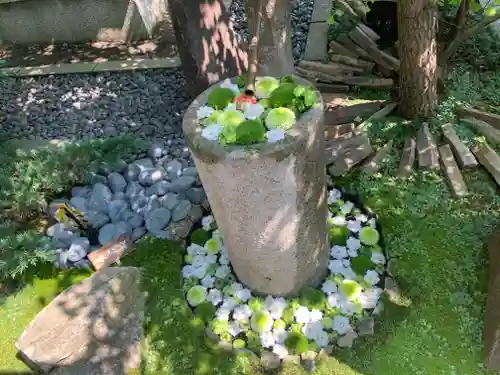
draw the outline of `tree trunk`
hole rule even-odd
[[[279,76],[292,74],[295,72],[292,51],[290,14],[291,16],[291,4],[290,0],[263,0],[263,18],[259,44],[259,50],[258,54],[259,58],[259,75]],[[256,7],[259,0],[247,0],[248,7]],[[250,26],[254,20],[251,18],[247,20]]]
[[[248,66],[246,43],[239,43],[229,21],[229,15],[222,0],[168,0],[171,15],[176,36],[177,44],[188,88],[192,95],[197,95],[213,84],[223,79],[246,73]]]
[[[398,4],[398,22],[400,69],[399,91],[400,99],[399,109],[402,116],[412,119],[430,117],[435,111],[438,103],[437,84],[438,79],[437,70],[437,47],[436,36],[438,16],[438,12],[431,0],[400,0]]]

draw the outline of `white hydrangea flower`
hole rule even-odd
[[[368,270],[365,275],[364,278],[365,281],[371,285],[375,285],[376,284],[380,281],[379,274],[374,270]]]
[[[341,273],[346,279],[350,279],[352,280],[356,279],[356,274],[351,267],[344,267],[344,268]]]
[[[212,124],[202,129],[201,136],[206,139],[212,141],[216,141],[221,133],[223,128],[221,125],[217,124]]]
[[[353,258],[358,256],[358,251],[356,250],[348,249],[348,251],[347,252],[349,257]]]
[[[347,268],[351,267],[351,264],[349,259],[342,259],[342,263],[345,268]]]
[[[337,332],[342,335],[352,330],[349,319],[347,317],[340,315],[338,315],[333,318],[333,329]]]
[[[260,337],[261,343],[264,348],[270,348],[274,346],[275,344],[274,336],[272,332],[270,331],[266,331],[262,333],[261,333]]]
[[[182,270],[182,274],[183,278],[186,278],[193,277],[195,272],[195,267],[194,267],[191,265],[185,265]]]
[[[316,309],[312,309],[309,315],[310,321],[311,322],[321,322],[322,318],[323,318],[323,314],[320,310]]]
[[[209,302],[216,306],[220,303],[222,302],[222,293],[217,289],[210,289],[206,298]]]
[[[202,246],[192,243],[186,249],[188,254],[193,256],[198,255],[206,254],[206,249]]]
[[[266,132],[266,137],[268,141],[268,143],[275,143],[284,139],[285,137],[285,132],[283,129],[279,128],[274,128]]]
[[[358,301],[363,309],[373,309],[376,307],[382,292],[382,289],[378,288],[373,288],[365,290],[361,293],[358,299]]]
[[[349,220],[347,223],[347,227],[351,232],[355,233],[359,232],[362,227],[362,223],[360,221],[356,220]]]
[[[238,335],[242,330],[239,325],[239,324],[235,322],[231,322],[230,324],[229,322],[229,328],[228,332],[234,337]]]
[[[219,263],[222,265],[227,265],[229,264],[229,260],[227,255],[221,255],[219,258]]]
[[[331,249],[331,256],[336,259],[342,259],[347,257],[348,256],[346,248],[344,246],[334,245]]]
[[[334,216],[336,217],[332,217],[330,220],[332,224],[332,225],[337,226],[345,226],[346,224],[346,220],[344,216]]]
[[[313,339],[317,336],[319,332],[323,331],[324,327],[320,321],[315,321],[317,322],[310,322],[305,324],[302,328],[302,332],[307,338],[312,340]]]
[[[246,119],[253,120],[257,119],[258,118],[264,113],[265,109],[262,105],[257,103],[253,104],[249,103],[245,108],[244,114]]]
[[[359,222],[366,223],[368,221],[368,217],[364,214],[359,214],[355,216],[356,220],[361,221]]]
[[[208,231],[211,229],[211,225],[214,221],[214,217],[212,215],[208,215],[208,216],[203,217],[201,223],[204,230]]]
[[[289,354],[288,351],[288,350],[284,345],[280,344],[275,344],[273,347],[273,353],[275,354],[281,359],[287,358]]]
[[[240,91],[238,85],[234,83],[233,84],[229,78],[227,78],[221,83],[220,87],[223,88],[227,88],[231,90],[236,94],[240,94]]]
[[[202,267],[208,264],[207,260],[205,255],[201,254],[196,254],[198,255],[193,256],[191,264],[195,267]]]
[[[361,247],[361,241],[358,239],[354,237],[349,237],[346,242],[346,247],[347,245],[348,250],[359,250]]]
[[[227,306],[228,307],[232,310],[233,309],[237,306],[237,304],[236,300],[232,297],[225,296],[224,298],[223,296],[223,305]]]
[[[216,316],[217,320],[229,321],[229,316],[231,313],[231,309],[230,309],[226,306],[223,305],[219,307],[216,312]]]
[[[223,266],[218,267],[215,274],[215,277],[222,279],[224,279],[229,275],[231,271],[229,267],[225,265],[221,265]]]
[[[350,213],[354,207],[354,203],[347,201],[342,205],[340,206],[340,210],[346,215]]]
[[[375,218],[370,218],[372,219],[368,220],[368,224],[374,229],[376,229],[376,222]]]
[[[207,254],[205,258],[206,258],[206,263],[210,265],[216,263],[217,261],[217,256],[213,254]]]
[[[230,103],[225,107],[224,111],[228,111],[237,110],[237,108],[236,103]]]
[[[329,263],[328,267],[331,273],[334,274],[341,274],[344,269],[344,267],[342,263],[342,260],[330,260]]]
[[[234,292],[238,291],[243,289],[243,285],[241,283],[235,282],[231,284],[231,288],[233,291]]]
[[[200,120],[204,119],[208,117],[213,114],[214,110],[214,109],[208,106],[201,106],[197,111],[197,119]]]
[[[208,288],[212,288],[214,284],[215,280],[215,278],[211,276],[207,275],[201,280],[201,284],[205,287]]]
[[[332,280],[327,280],[323,283],[322,290],[325,294],[330,294],[335,293],[338,291],[337,284]]]
[[[385,256],[380,252],[372,252],[372,254],[371,259],[374,264],[384,265],[386,262]]]
[[[233,314],[233,318],[238,321],[248,319],[251,317],[252,313],[251,308],[247,305],[238,305],[234,310]]]
[[[330,190],[328,194],[328,199],[327,201],[328,205],[334,204],[337,200],[341,199],[342,195],[340,191],[339,190],[334,188],[335,189]]]
[[[284,329],[275,329],[272,331],[275,342],[275,343],[280,344],[284,344],[285,341],[289,334],[289,332]]]
[[[317,345],[321,348],[323,348],[327,347],[329,343],[329,339],[328,335],[326,331],[323,330],[318,332],[317,333],[313,339]]]
[[[333,308],[338,307],[340,304],[340,294],[338,293],[334,293],[329,295],[328,294],[327,301],[328,305]]]
[[[304,306],[301,306],[296,310],[294,315],[297,322],[300,323],[308,323],[310,320],[310,312],[308,308]]]
[[[342,314],[346,315],[351,316],[356,313],[358,309],[356,305],[353,303],[349,301],[342,298],[340,299],[340,303],[338,307],[340,310]]]
[[[248,301],[252,296],[251,292],[249,289],[243,288],[245,289],[242,289],[235,291],[234,295],[240,300],[244,302]]]
[[[194,270],[194,274],[193,276],[199,279],[201,279],[206,275],[208,266],[207,264],[197,267],[196,266]]]

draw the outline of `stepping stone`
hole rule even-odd
[[[378,172],[382,165],[382,162],[389,153],[391,151],[393,142],[394,141],[390,140],[376,152],[374,156],[372,157],[363,165],[362,170],[365,174],[372,175]]]
[[[433,136],[428,127],[428,123],[423,123],[417,134],[417,150],[418,160],[420,168],[425,168],[437,170],[440,167],[439,162],[439,155],[436,142]]]
[[[352,138],[354,135],[353,130],[354,132],[355,126],[353,123],[348,123],[350,124],[330,125],[325,127],[325,140],[329,141],[330,140],[343,140]]]
[[[459,165],[463,168],[475,168],[478,166],[478,162],[470,150],[464,144],[458,137],[456,133],[452,124],[449,123],[442,125],[441,130],[442,128],[443,137],[450,146],[457,160]]]
[[[314,3],[313,12],[312,17],[310,22],[327,22],[329,18],[332,6],[332,4],[331,0],[315,0]]]
[[[475,118],[467,117],[460,120],[472,126],[476,132],[480,133],[483,136],[489,141],[496,144],[500,144],[500,130],[496,129],[490,125],[486,122]]]
[[[500,186],[500,158],[494,150],[485,142],[481,142],[476,145],[472,151],[481,165],[487,169],[487,170],[492,176],[498,185]]]
[[[497,228],[492,235],[488,243],[489,267],[489,278],[487,299],[484,317],[484,327],[483,331],[484,347],[485,356],[484,360],[484,364],[487,369],[492,370],[500,368],[500,272],[500,228]]]
[[[415,139],[411,138],[406,138],[399,167],[398,175],[403,178],[407,178],[412,171],[415,160],[416,143]]]
[[[473,108],[459,107],[457,110],[457,114],[461,117],[472,117],[486,122],[490,125],[500,130],[500,115],[488,112],[484,112]]]
[[[307,60],[320,61],[326,60],[327,56],[327,45],[328,43],[327,36],[329,25],[327,22],[318,22],[312,23],[310,25],[306,47],[303,59]]]
[[[439,147],[440,161],[441,161],[442,169],[446,176],[448,180],[450,186],[454,193],[455,197],[462,197],[467,195],[468,193],[467,187],[453,155],[450,145],[446,144]]]
[[[140,346],[142,319],[144,308],[144,295],[139,288],[140,274],[139,269],[132,267],[113,267],[96,273],[65,290],[40,312],[25,330],[16,343],[20,356],[32,367],[45,373],[57,367],[54,374],[104,374],[103,369],[121,369],[121,371],[108,373],[126,373],[130,369],[140,367]]]
[[[397,103],[390,103],[386,105],[381,109],[372,115],[367,119],[357,126],[356,130],[359,132],[362,131],[367,124],[373,121],[377,121],[382,119],[389,115],[397,106]]]

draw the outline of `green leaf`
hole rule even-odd
[[[304,95],[306,91],[306,87],[302,86],[297,86],[293,91],[294,95],[297,97],[299,97],[304,96]]]
[[[304,102],[306,106],[306,107],[310,107],[315,104],[317,100],[316,93],[316,92],[310,89],[307,89],[304,96]]]
[[[497,7],[496,9],[495,5],[489,5],[489,6],[485,8],[484,13],[487,17],[495,16],[497,12]]]
[[[470,0],[469,3],[469,9],[474,12],[479,12],[477,11],[481,10],[481,5],[477,2],[474,0]]]
[[[330,25],[336,24],[334,23],[336,22],[333,15],[329,17],[328,22]]]

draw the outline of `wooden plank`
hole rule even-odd
[[[374,67],[375,63],[362,60],[339,54],[330,54],[329,56],[329,60],[334,63],[338,63],[362,69],[365,71],[371,71]]]
[[[329,125],[325,126],[325,141],[338,140],[343,140],[353,138],[355,135],[353,131],[355,129],[355,125],[352,123],[347,123],[349,124]]]
[[[324,115],[325,123],[327,125],[335,125],[347,123],[354,122],[354,119],[358,117],[365,118],[370,116],[381,108],[383,102],[376,101],[372,102],[361,103],[347,106],[326,107]]]
[[[425,168],[434,169],[436,170],[440,168],[439,161],[439,154],[436,142],[433,136],[428,127],[428,123],[423,123],[417,133],[417,154],[420,168]]]
[[[336,41],[353,53],[354,53],[359,57],[371,61],[370,55],[364,50],[360,47],[351,39],[346,35],[342,34],[337,37]]]
[[[475,168],[479,165],[477,161],[473,154],[468,148],[458,137],[456,133],[452,124],[448,123],[441,126],[443,137],[450,146],[461,168]]]
[[[366,162],[363,164],[362,171],[368,175],[372,175],[376,173],[380,170],[383,161],[392,149],[393,141],[394,140],[390,140],[376,152],[374,156],[373,156]]]
[[[335,75],[347,73],[363,73],[365,69],[361,68],[347,65],[336,63],[324,63],[313,61],[303,60],[299,62],[299,67],[303,69],[315,71],[324,73],[332,75]]]
[[[373,30],[369,27],[363,23],[359,23],[358,25],[363,32],[371,39],[376,42],[377,41],[380,39],[380,36]]]
[[[467,107],[459,107],[457,110],[457,114],[461,117],[472,117],[483,121],[496,128],[500,130],[500,115],[488,112],[481,111],[473,108]]]
[[[349,91],[349,87],[348,85],[338,84],[330,84],[317,82],[316,81],[315,86],[321,93],[340,93]]]
[[[387,78],[367,77],[369,76],[356,77],[345,75],[340,76],[336,76],[322,72],[314,71],[302,68],[298,65],[295,69],[297,74],[312,81],[321,81],[325,83],[342,83],[350,85],[369,88],[376,89],[391,89],[394,85],[394,80]]]
[[[415,160],[416,143],[415,139],[411,138],[406,138],[405,142],[400,163],[398,173],[398,175],[404,179],[408,177],[412,170]]]
[[[343,156],[349,149],[356,148],[368,147],[370,145],[370,141],[368,137],[364,134],[347,139],[345,139],[330,141],[326,142],[325,155],[327,165],[334,163],[338,158]]]
[[[341,156],[337,158],[333,164],[327,169],[329,174],[335,177],[337,176],[341,176],[360,163],[372,154],[373,150],[369,142],[358,146],[350,148]]]
[[[397,106],[397,103],[390,103],[386,105],[381,109],[372,115],[367,119],[358,125],[356,129],[356,132],[362,132],[368,123],[382,119],[389,115]]]
[[[494,150],[485,142],[479,142],[472,150],[474,154],[479,162],[492,176],[496,182],[500,187],[500,158]]]
[[[360,0],[348,0],[349,4],[356,13],[357,14],[359,18],[364,20],[366,19],[366,15],[370,10],[370,8],[364,4],[364,2]]]
[[[453,155],[450,145],[446,144],[439,147],[439,151],[441,164],[442,169],[455,196],[460,197],[466,196],[468,194],[468,190],[458,166]]]
[[[331,41],[329,44],[329,48],[332,53],[337,54],[354,58],[357,58],[358,56],[357,54],[344,47],[343,45],[335,41]]]
[[[295,69],[297,74],[312,81],[322,81],[328,83],[341,82],[342,77],[330,75],[330,74],[319,72],[301,68],[302,67],[298,66]]]
[[[358,15],[354,10],[346,1],[342,0],[335,0],[335,4],[337,8],[344,12],[344,14],[354,19],[358,19],[359,17]]]
[[[470,117],[467,117],[460,119],[464,122],[472,126],[475,130],[477,132],[484,136],[489,141],[496,144],[500,144],[500,130],[493,127],[486,122],[475,118]]]

